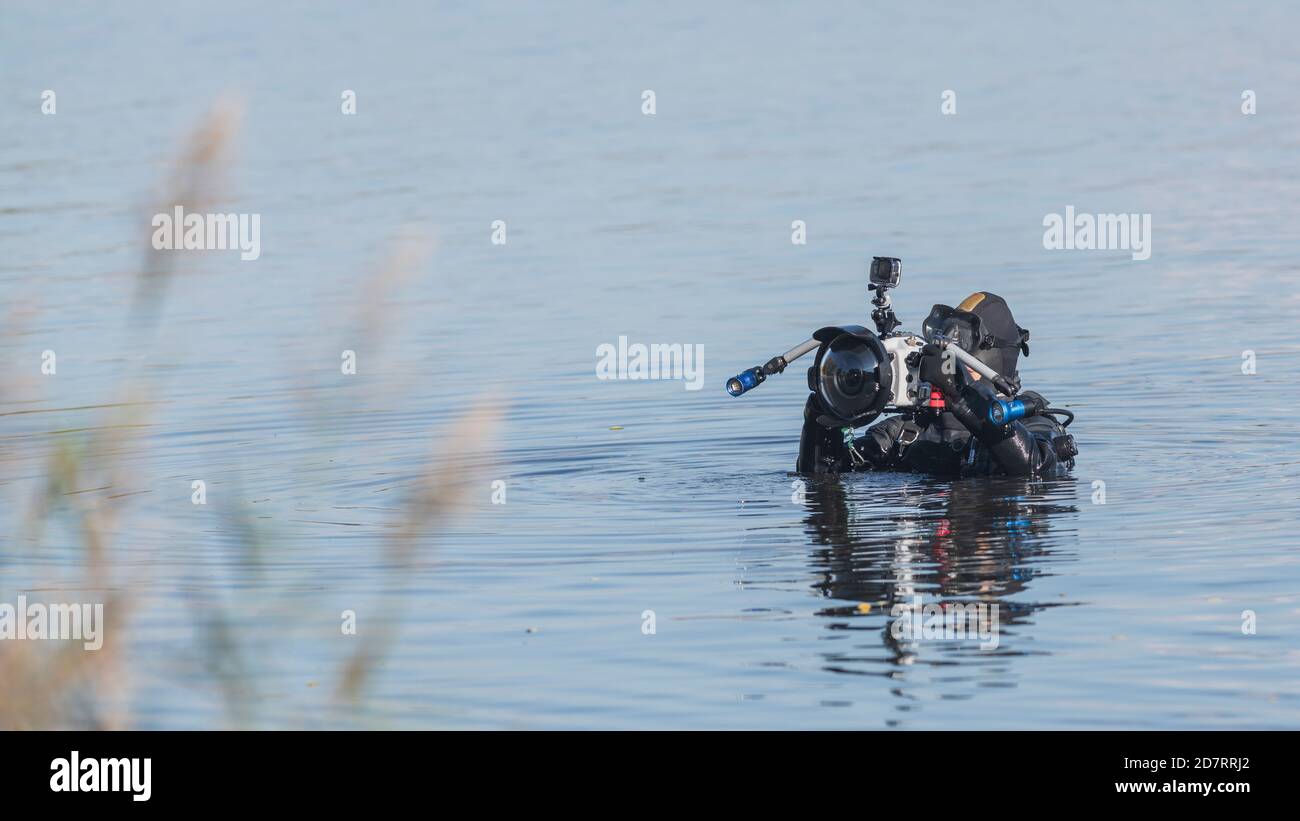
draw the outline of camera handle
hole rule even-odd
[[[1013,397],[1019,392],[1020,386],[1019,379],[1003,377],[986,364],[980,361],[949,339],[941,334],[935,334],[932,341],[939,345],[941,350],[949,351],[963,364],[979,373],[983,377],[990,380],[995,387],[1006,396]]]

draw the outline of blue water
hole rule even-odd
[[[130,727],[1185,728],[1300,727],[1300,553],[1295,533],[1300,454],[1296,211],[1300,209],[1300,12],[1281,4],[1016,5],[522,4],[4,4],[0,20],[0,600],[82,585],[86,551],[76,509],[103,512],[114,582],[133,605],[123,631]],[[937,481],[910,475],[858,475],[807,483],[801,504],[792,472],[806,387],[800,364],[738,400],[722,392],[724,379],[794,345],[822,324],[868,321],[865,261],[873,254],[902,257],[905,274],[893,302],[906,326],[978,289],[1003,295],[1032,336],[1024,383],[1077,414],[1078,466],[1051,481]],[[261,214],[262,255],[191,254],[168,283],[154,329],[132,321],[151,213],[188,133],[222,94],[244,110],[221,210]],[[384,556],[417,484],[456,444],[450,425],[485,394],[505,415],[464,472],[464,508],[397,569]],[[1003,621],[996,651],[961,640],[894,641],[890,608],[917,593],[927,600],[997,602]],[[598,381],[595,349],[618,338],[704,346],[705,389],[691,392],[679,381]],[[1152,255],[1043,249],[1043,218],[1070,205],[1080,212],[1152,214]],[[88,447],[85,480],[41,529],[30,524],[55,451]],[[342,663],[391,623],[397,631],[356,703],[334,701]],[[405,235],[425,237],[429,251],[406,280],[381,293],[373,276]],[[340,374],[340,351],[357,351],[357,374]],[[128,429],[108,404],[143,409]],[[341,633],[342,610],[357,612],[358,635]],[[207,481],[207,505],[190,503],[194,479]],[[40,113],[42,90],[57,92],[57,114]],[[357,114],[340,113],[342,90],[356,91]],[[57,374],[40,373],[43,351],[57,352]],[[492,504],[491,481],[506,481],[506,504]],[[491,243],[493,220],[507,223],[507,244]],[[792,221],[806,223],[807,244],[791,244]],[[1256,92],[1257,114],[1241,113],[1243,90]],[[947,89],[956,91],[956,115],[939,110]],[[642,91],[655,91],[656,113],[642,114]]]

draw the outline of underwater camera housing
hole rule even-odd
[[[911,333],[888,334],[883,337],[861,326],[829,326],[818,330],[812,337],[820,343],[814,364],[808,369],[808,385],[825,414],[817,420],[827,427],[858,427],[868,424],[883,412],[913,408],[927,404],[932,396],[929,385],[921,382],[918,369],[923,339]]]
[[[831,326],[820,329],[812,337],[820,343],[814,365],[808,369],[808,385],[826,414],[818,419],[823,425],[835,427],[865,425],[885,411],[909,409],[929,401],[931,392],[920,380],[918,370],[923,339],[915,334],[894,331],[900,324],[891,307],[888,291],[901,282],[901,259],[889,257],[873,257],[869,271],[869,288],[874,292],[872,318],[877,330],[875,334],[861,326]]]
[[[885,411],[914,408],[925,403],[931,398],[930,386],[921,384],[918,371],[921,349],[926,341],[914,334],[894,331],[900,324],[891,307],[887,291],[901,282],[901,259],[889,257],[873,257],[869,271],[869,288],[874,293],[872,318],[876,328],[875,333],[859,325],[827,326],[817,331],[812,338],[763,364],[744,371],[728,380],[726,387],[729,394],[739,396],[761,384],[771,375],[783,372],[788,363],[814,350],[818,351],[814,364],[808,371],[808,383],[824,413],[818,419],[824,426],[865,426]]]

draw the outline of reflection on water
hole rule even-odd
[[[864,516],[851,496],[868,483],[831,478],[809,479],[805,525],[811,549],[810,562],[818,577],[813,589],[838,603],[816,611],[831,630],[852,632],[851,649],[825,652],[826,669],[838,673],[887,676],[895,681],[891,692],[902,700],[910,699],[907,668],[916,664],[950,668],[944,680],[956,684],[971,681],[971,668],[978,668],[981,686],[1016,686],[1015,657],[1033,652],[1032,615],[1040,610],[1071,603],[1035,601],[1031,583],[1052,566],[1068,559],[1076,548],[1068,515],[1076,512],[1074,479],[1031,480],[1008,478],[948,482],[921,481],[891,495],[891,513]],[[997,648],[981,648],[977,636],[953,640],[899,636],[893,626],[895,617],[906,618],[918,600],[941,605],[978,603],[997,606]],[[1052,531],[1061,517],[1065,533]]]

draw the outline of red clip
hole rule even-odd
[[[942,392],[932,387],[928,404],[928,407],[935,409],[945,409],[946,406]]]

